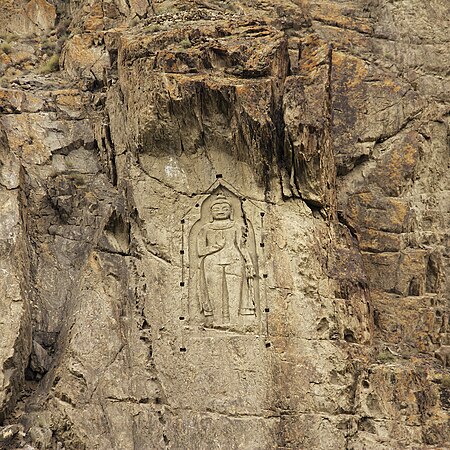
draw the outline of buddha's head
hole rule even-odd
[[[223,194],[219,193],[214,200],[211,205],[210,209],[213,220],[223,220],[230,219],[232,215],[232,208],[231,204]]]

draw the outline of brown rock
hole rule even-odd
[[[25,7],[25,12],[29,20],[38,27],[39,30],[43,32],[48,32],[54,27],[56,18],[56,9],[54,5],[50,3],[45,0],[30,0]]]
[[[10,448],[85,449],[182,448],[410,450],[448,447],[449,371],[449,182],[446,5],[440,0],[430,4],[414,0],[393,2],[256,0],[104,1],[100,0],[5,2],[0,13],[0,25],[7,33],[51,35],[46,41],[5,34],[0,45],[15,41],[12,52],[5,45],[0,68],[5,88],[0,91],[0,293],[0,412],[3,426],[0,437]],[[44,49],[62,43],[61,71],[45,75],[30,73]],[[33,24],[25,15],[25,6],[35,15]]]

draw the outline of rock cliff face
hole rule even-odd
[[[0,287],[0,447],[7,449],[278,449],[332,450],[450,449],[450,356],[449,311],[450,278],[449,11],[447,1],[229,0],[5,0],[0,13]]]

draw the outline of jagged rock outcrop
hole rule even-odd
[[[144,449],[149,448],[324,449],[450,449],[449,253],[448,42],[448,6],[441,0],[425,4],[412,0],[393,2],[203,1],[33,0],[7,3],[1,12],[0,75],[0,184],[1,284],[0,349],[0,447],[14,449]]]

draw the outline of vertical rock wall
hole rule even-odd
[[[244,2],[98,1],[42,2],[8,5],[0,15],[0,24],[7,24],[1,58],[0,122],[2,270],[1,337],[0,445],[6,448],[74,449],[219,448],[254,449],[392,449],[445,448],[449,445],[448,230],[448,67],[446,4],[437,0],[426,6],[415,2]],[[41,64],[60,45],[59,72],[47,74]],[[27,21],[31,10],[36,10],[33,28]]]

